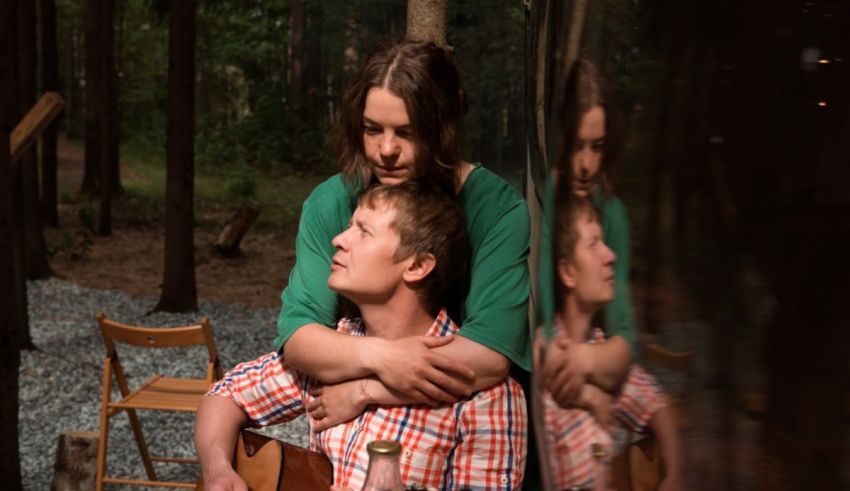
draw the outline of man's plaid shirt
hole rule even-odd
[[[525,466],[527,419],[525,399],[521,387],[511,378],[456,403],[433,408],[426,405],[391,406],[371,405],[356,418],[318,433],[310,430],[311,448],[327,455],[333,465],[335,485],[360,490],[365,479],[368,462],[367,443],[379,439],[397,440],[403,447],[400,463],[402,480],[408,486],[443,489],[516,489],[520,487]],[[230,398],[244,411],[255,426],[264,426],[284,423],[305,412],[306,405],[313,399],[308,390],[313,380],[286,365],[284,358],[277,353],[271,353],[252,361],[240,364],[228,372],[208,393]],[[458,328],[442,310],[427,332],[428,336],[443,336],[457,332]],[[357,336],[365,336],[365,327],[360,320],[343,319],[338,324],[337,331]]]
[[[542,396],[550,466],[556,482],[556,489],[592,489],[596,482],[597,469],[592,450],[594,444],[601,445],[608,457],[603,472],[610,473],[610,464],[613,454],[623,450],[615,445],[615,436],[605,429],[587,409],[566,409],[559,406],[548,392],[544,391]],[[650,419],[659,410],[667,405],[667,401],[655,378],[640,366],[633,364],[617,398],[614,406],[617,422],[622,426],[615,431],[619,437],[627,437],[626,431],[639,434],[648,433]],[[602,342],[605,338],[601,330],[593,328],[589,334],[589,342]]]

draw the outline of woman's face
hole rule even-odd
[[[403,100],[386,88],[374,87],[367,94],[363,116],[363,144],[365,155],[373,173],[382,184],[396,184],[406,181],[415,175],[416,152],[408,114]]]
[[[605,129],[605,112],[601,106],[594,106],[582,116],[579,126],[572,157],[573,190],[576,195],[586,197],[596,183],[600,171],[604,149]]]

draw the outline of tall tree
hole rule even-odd
[[[81,192],[93,195],[101,194],[103,175],[109,176],[109,190],[110,196],[120,192],[121,188],[118,155],[117,106],[116,90],[117,84],[114,51],[114,0],[85,0],[85,163]],[[101,165],[108,165],[110,169],[102,169]]]
[[[197,296],[194,265],[193,215],[194,147],[195,26],[195,0],[170,2],[169,23],[169,48],[166,158],[167,162],[165,256],[164,276],[162,294],[154,310],[177,312],[197,310]]]
[[[100,0],[99,17],[100,33],[102,37],[101,48],[101,55],[99,59],[99,76],[102,90],[99,95],[98,107],[99,111],[100,157],[100,209],[98,225],[98,234],[102,236],[109,236],[112,232],[111,216],[112,212],[112,197],[117,189],[113,187],[117,184],[114,174],[118,171],[119,161],[118,155],[117,106],[117,79],[115,67],[115,33],[114,22],[115,0]]]
[[[47,257],[46,245],[44,237],[41,204],[39,193],[39,182],[36,147],[34,146],[24,154],[21,161],[22,171],[23,208],[25,243],[25,270],[27,279],[41,279],[49,277],[51,273]],[[36,62],[37,58],[36,37],[36,8],[34,0],[19,0],[17,4],[18,8],[18,41],[19,86],[18,99],[20,103],[20,115],[26,114],[36,102]]]
[[[54,227],[58,225],[57,193],[57,132],[59,121],[57,117],[48,127],[42,135],[42,179],[41,184],[42,212],[45,223]],[[43,91],[59,91],[57,48],[56,0],[40,0],[42,53],[43,66],[42,71],[42,85]]]
[[[84,57],[84,67],[85,89],[84,97],[85,129],[85,158],[83,179],[80,191],[92,195],[99,193],[100,175],[101,143],[101,133],[99,127],[99,117],[101,113],[99,95],[103,93],[102,79],[99,75],[100,71],[100,61],[103,25],[99,20],[102,5],[100,0],[85,0],[84,5],[85,28]]]
[[[291,4],[290,23],[290,48],[289,71],[289,92],[288,105],[290,109],[299,109],[303,97],[304,47],[304,4],[303,0],[292,0]]]
[[[22,489],[18,444],[18,380],[20,361],[21,328],[16,295],[8,293],[18,290],[13,238],[15,236],[13,219],[12,182],[9,139],[11,127],[10,106],[12,102],[14,70],[9,69],[14,65],[11,48],[12,20],[16,17],[12,0],[0,0],[0,291],[4,292],[0,297],[0,424],[4,430],[4,436],[0,441],[0,476],[5,488],[15,491]]]
[[[446,30],[446,20],[447,4],[448,0],[408,0],[407,7],[407,38],[412,40],[421,41],[434,41],[438,46],[447,47]]]

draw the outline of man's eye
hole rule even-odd
[[[592,147],[591,147],[594,152],[598,153],[602,153],[604,150],[605,145],[604,141],[599,141],[593,143]]]

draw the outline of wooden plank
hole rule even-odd
[[[11,163],[14,164],[22,157],[25,152],[40,136],[47,127],[59,113],[64,105],[64,99],[56,92],[48,92],[43,95],[18,124],[10,135],[10,141]]]

